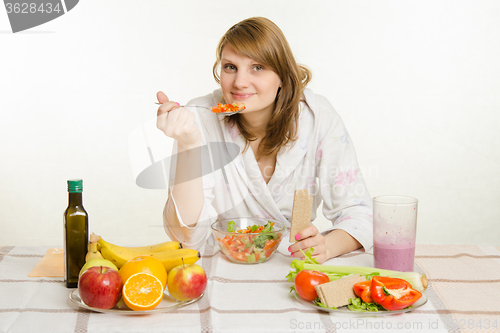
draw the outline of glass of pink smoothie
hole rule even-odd
[[[406,196],[392,196],[378,196],[373,199],[373,231],[374,243],[373,247],[374,259],[374,267],[384,269],[403,271],[414,271],[414,263],[416,232],[416,227],[418,204],[418,200],[414,198]]]

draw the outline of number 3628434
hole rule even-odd
[[[6,11],[7,9],[7,14],[15,13],[16,14],[22,14],[47,13],[49,14],[54,12],[59,13],[63,10],[61,7],[59,1],[57,4],[49,3],[39,3],[41,4],[33,3],[24,3],[18,2],[20,3],[5,3]]]

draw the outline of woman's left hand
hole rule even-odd
[[[304,256],[300,250],[305,252],[311,247],[313,247],[314,251],[312,255],[319,263],[325,262],[328,258],[327,249],[325,241],[325,237],[319,233],[318,229],[313,225],[312,225],[304,229],[294,236],[297,241],[296,243],[291,245],[288,249],[291,253],[292,257],[298,259],[304,259]]]

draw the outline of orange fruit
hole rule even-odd
[[[133,275],[128,278],[127,281],[123,287],[122,296],[125,303],[129,308],[135,311],[139,311],[152,310],[160,303],[163,298],[164,293],[163,286],[159,279],[153,275],[148,273],[141,272]]]
[[[119,273],[122,279],[123,284],[125,284],[128,278],[136,273],[143,272],[151,274],[158,278],[160,280],[164,290],[165,290],[167,282],[167,273],[164,266],[161,261],[154,257],[146,255],[141,255],[127,261],[120,269]]]

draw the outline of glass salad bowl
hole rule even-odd
[[[211,226],[215,237],[218,242],[222,252],[227,256],[229,260],[235,263],[248,264],[254,264],[266,262],[277,249],[287,228],[285,224],[279,221],[259,218],[236,218],[225,220],[216,221]]]

